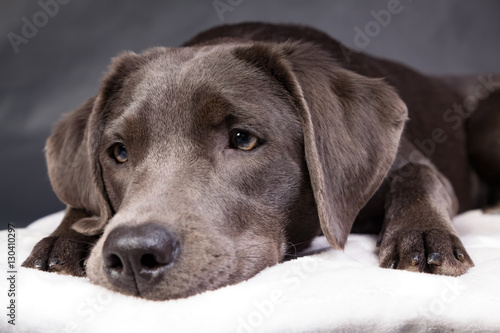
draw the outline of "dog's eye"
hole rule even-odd
[[[231,141],[230,143],[232,148],[240,149],[246,151],[254,149],[257,145],[259,141],[257,137],[246,131],[240,130],[233,130],[231,133],[230,137]]]
[[[128,154],[125,145],[118,143],[119,144],[115,144],[113,148],[113,156],[115,160],[119,163],[123,163],[127,161],[128,159]]]

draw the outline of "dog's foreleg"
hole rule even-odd
[[[379,241],[380,248],[379,263],[381,267],[457,276],[463,274],[474,265],[461,242],[452,224],[451,220],[458,210],[458,204],[451,184],[431,163],[428,159],[407,143],[403,143],[396,161],[388,176],[389,190],[387,194],[385,212],[385,218]]]

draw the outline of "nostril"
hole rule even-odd
[[[123,264],[119,256],[115,254],[111,254],[107,256],[106,257],[104,261],[105,266],[111,269],[118,270],[122,270],[123,268]]]
[[[153,254],[148,254],[150,253],[142,255],[140,262],[141,266],[149,270],[153,270],[159,267],[159,266],[163,266],[162,264],[158,262],[155,255]]]

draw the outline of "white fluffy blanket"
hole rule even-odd
[[[0,267],[4,273],[0,280],[2,293],[0,332],[247,332],[406,332],[411,331],[500,332],[500,217],[485,215],[476,210],[457,217],[455,223],[461,238],[476,266],[463,276],[455,278],[379,268],[377,264],[376,237],[372,235],[350,235],[345,251],[326,250],[320,253],[289,261],[267,269],[247,281],[217,290],[207,292],[185,299],[157,302],[121,295],[92,284],[87,279],[42,272],[31,269],[17,268],[16,303],[16,326],[8,324],[8,297],[7,236],[7,231],[0,232]],[[19,264],[27,257],[34,244],[53,230],[62,218],[62,214],[58,213],[39,220],[24,229],[17,229],[17,258]],[[316,249],[329,247],[325,239],[320,237],[312,245]]]

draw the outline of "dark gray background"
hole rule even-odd
[[[43,25],[40,1],[0,1],[0,225],[3,230],[10,221],[22,227],[37,218],[64,208],[52,192],[46,172],[43,150],[44,143],[55,121],[64,113],[72,110],[97,91],[98,84],[112,56],[123,50],[129,49],[137,52],[152,46],[177,46],[198,32],[215,25],[253,20],[307,24],[322,29],[351,47],[355,44],[355,26],[364,30],[367,23],[375,20],[371,13],[386,9],[391,0],[369,1],[280,1],[220,0],[227,4],[237,4],[223,14],[223,22],[215,10],[213,1],[66,1],[52,17],[46,14],[47,21],[26,44],[20,44],[17,54],[8,38],[10,32],[23,37],[24,18],[33,23],[34,17]],[[500,2],[495,0],[487,1],[470,1],[400,0],[401,13],[391,16],[391,21],[374,36],[363,51],[403,62],[426,73],[435,74],[456,73],[500,73]],[[52,3],[56,0],[41,0],[41,3]]]

